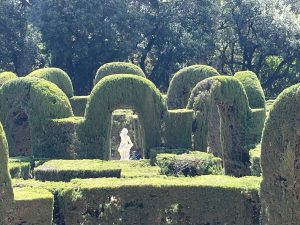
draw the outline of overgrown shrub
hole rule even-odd
[[[197,83],[206,78],[219,75],[219,73],[213,68],[209,66],[203,65],[194,65],[192,66],[186,67],[178,71],[171,79],[167,95],[167,103],[169,109],[178,109],[185,108],[187,104],[192,90],[196,85]]]
[[[156,162],[159,167],[161,167],[161,174],[171,176],[178,176],[182,175],[187,176],[195,176],[213,174],[223,174],[222,165],[222,159],[215,157],[211,154],[207,153],[194,151],[189,153],[179,155],[173,154],[158,154],[156,157]]]
[[[27,77],[31,77],[40,78],[47,80],[55,84],[70,98],[74,96],[74,94],[72,82],[68,74],[61,69],[57,68],[43,68],[34,71],[27,75]]]
[[[110,62],[112,63],[107,63],[103,65],[97,70],[96,75],[94,81],[94,85],[95,85],[103,78],[110,75],[121,74],[130,74],[139,76],[144,77],[146,77],[144,73],[141,68],[131,63],[121,62]]]

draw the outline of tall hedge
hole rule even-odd
[[[168,91],[167,96],[167,103],[169,109],[176,109],[185,108],[188,102],[189,97],[193,88],[195,87],[197,83],[206,78],[219,75],[219,73],[213,68],[209,66],[203,65],[194,65],[192,66],[186,67],[180,70],[172,77]]]
[[[300,83],[283,91],[277,98],[270,112],[265,124],[261,147],[261,163],[263,179],[261,185],[261,198],[263,211],[262,216],[263,225],[278,225],[285,224],[294,225],[299,224],[300,218],[300,203],[299,199],[300,193],[300,145],[300,119],[299,115],[300,109]]]
[[[27,75],[27,76],[31,77],[40,78],[47,80],[55,84],[70,98],[74,96],[74,94],[72,82],[68,74],[61,69],[57,68],[43,68],[34,71]]]
[[[200,135],[204,143],[211,132],[207,125],[204,129],[202,126],[203,122],[207,124],[211,121],[217,121],[217,123],[213,129],[220,129],[220,135],[224,168],[226,174],[237,176],[245,175],[249,174],[249,154],[246,145],[247,145],[248,121],[251,116],[251,111],[248,102],[245,90],[241,83],[235,77],[221,76],[217,76],[205,79],[204,81],[199,82],[193,90],[188,104],[188,108],[193,109],[198,117],[197,120],[200,123],[198,127],[202,129]],[[219,116],[210,112],[217,106],[220,119],[212,117],[214,115]]]
[[[13,190],[12,186],[11,179],[8,168],[8,157],[9,155],[8,150],[8,146],[4,130],[3,129],[1,122],[0,124],[0,225],[9,224],[8,217],[11,213],[11,212],[13,205],[13,198],[14,200]]]
[[[69,117],[73,115],[70,103],[63,91],[54,84],[45,80],[34,78],[20,78],[5,83],[0,90],[0,120],[4,125],[4,127],[9,126],[7,123],[7,118],[17,109],[22,109],[28,117],[31,139],[31,145],[34,157],[48,158],[59,157],[64,156],[63,149],[56,149],[56,143],[52,143],[45,130],[46,125],[50,119]],[[10,140],[15,141],[12,137]],[[12,135],[11,133],[6,135]]]
[[[107,63],[103,65],[97,70],[96,75],[94,81],[94,85],[95,85],[103,78],[109,75],[120,74],[130,74],[139,76],[144,77],[146,77],[142,69],[139,67],[131,63],[123,62],[110,62],[112,63]]]
[[[242,83],[244,87],[248,97],[250,107],[253,108],[266,108],[264,91],[259,80],[257,76],[254,72],[248,71],[240,71],[242,72],[238,72],[233,76],[236,78]]]
[[[15,73],[6,71],[5,72],[1,72],[0,75],[0,88],[4,83],[4,82],[14,79],[18,78],[18,77]]]
[[[144,154],[147,158],[148,150],[152,147],[160,146],[161,142],[161,127],[163,116],[167,112],[165,103],[160,92],[153,83],[145,78],[133,75],[124,75],[114,75],[103,78],[93,89],[88,100],[85,116],[85,120],[82,126],[80,133],[84,157],[91,158],[110,159],[110,154],[111,122],[112,112],[117,109],[124,108],[132,108],[138,115],[141,123],[146,151]]]

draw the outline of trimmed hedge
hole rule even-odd
[[[12,214],[13,206],[13,200],[14,198],[13,191],[10,174],[8,168],[8,146],[4,130],[3,129],[1,122],[0,124],[0,224],[9,224],[10,218],[7,216]]]
[[[86,106],[89,96],[73,96],[73,97],[69,99],[71,104],[74,116],[78,116],[83,117],[85,112]]]
[[[199,82],[193,90],[188,104],[188,108],[192,109],[196,112],[197,120],[200,123],[196,126],[201,130],[200,136],[205,144],[210,134],[209,126],[203,127],[203,121],[217,120],[217,123],[213,129],[218,129],[220,126],[220,132],[222,148],[222,156],[225,172],[226,175],[242,176],[250,173],[249,166],[249,155],[247,147],[248,121],[251,117],[251,110],[249,106],[247,96],[244,88],[240,82],[236,78],[227,76],[217,76],[205,79],[204,81]],[[218,107],[220,122],[215,118],[212,117],[213,113],[209,113],[216,106]]]
[[[42,165],[34,169],[34,173],[35,179],[43,181],[63,181],[67,182],[75,178],[90,178],[111,177],[115,177],[120,178],[121,174],[121,168],[108,168],[106,163],[99,160],[52,160],[46,162]]]
[[[74,96],[74,94],[72,82],[68,74],[61,69],[57,68],[43,68],[34,71],[27,75],[27,77],[31,77],[40,78],[47,80],[55,84],[70,98]]]
[[[250,71],[240,71],[242,72],[238,72],[233,76],[236,78],[242,83],[245,89],[249,102],[250,107],[253,108],[266,108],[265,97],[263,89],[259,80],[257,76],[254,72]]]
[[[107,63],[103,65],[97,70],[96,75],[94,81],[94,85],[95,85],[103,78],[110,75],[121,74],[130,74],[140,76],[145,78],[146,77],[144,73],[141,68],[131,63],[121,62],[110,62],[112,63]]]
[[[54,158],[59,156],[52,153],[62,151],[65,149],[54,149],[56,147],[49,136],[45,131],[46,125],[50,119],[59,118],[63,118],[73,116],[73,115],[70,103],[66,95],[54,84],[45,80],[34,78],[20,78],[5,83],[0,90],[0,120],[7,127],[16,125],[14,124],[8,124],[7,119],[15,109],[22,109],[28,117],[30,132],[31,147],[34,156],[42,158]],[[9,142],[14,142],[13,133],[8,133],[8,144],[14,146]]]
[[[273,224],[271,225],[287,224],[294,225],[299,224],[300,218],[300,203],[299,199],[300,191],[300,176],[299,178],[300,169],[299,165],[300,161],[299,155],[300,149],[300,125],[299,121],[300,101],[300,84],[296,84],[286,89],[278,96],[271,109],[265,124],[261,146],[261,163],[263,180],[261,184],[261,198],[263,211],[262,216],[262,220],[263,224]]]
[[[156,157],[156,163],[161,169],[161,174],[171,176],[182,176],[180,175],[189,176],[196,176],[212,174],[223,174],[222,163],[222,159],[215,157],[211,154],[207,153],[194,151],[187,154],[175,155],[177,154],[158,154]]]
[[[163,119],[167,111],[166,105],[160,92],[151,81],[141,77],[126,74],[128,75],[113,75],[103,78],[93,89],[88,101],[84,121],[79,132],[81,142],[82,158],[90,158],[109,159],[111,146],[110,142],[111,132],[111,120],[113,111],[120,108],[131,108],[135,110],[139,118],[142,128],[142,137],[144,137],[144,144],[145,150],[144,154],[147,159],[148,155],[148,150],[153,147],[161,146],[161,127]]]
[[[179,110],[169,110],[168,112],[168,116],[166,119],[165,146],[168,148],[192,148],[192,132],[193,114],[193,110],[181,109]]]
[[[9,158],[8,169],[9,167],[10,174],[12,178],[16,178],[29,179],[31,176],[31,162],[29,161],[25,161],[21,159],[17,158]]]
[[[19,78],[18,77],[15,73],[6,71],[5,72],[1,72],[0,75],[0,87],[7,81],[15,79]]]
[[[171,149],[173,148],[160,147],[156,147],[158,148],[151,148],[149,152],[149,157],[151,165],[155,165],[156,163],[156,156],[159,154],[165,153],[174,154],[181,154],[186,153],[190,151],[190,149],[181,148],[177,148]]]
[[[259,224],[259,215],[260,207],[258,194],[259,182],[258,178],[238,178],[215,176],[203,176],[195,178],[175,178],[177,179],[155,178],[119,179],[108,178],[106,179],[95,179],[73,180],[73,188],[66,189],[58,195],[59,207],[61,215],[63,215],[63,224],[96,224],[109,225],[113,224],[128,225],[181,224],[225,224],[248,225]]]
[[[195,87],[197,83],[209,77],[216,76],[220,74],[213,68],[209,66],[203,65],[194,65],[192,66],[186,67],[178,71],[171,79],[167,95],[167,103],[169,109],[178,109],[185,108],[188,102],[189,97],[193,88]]]
[[[8,224],[18,224],[39,225],[48,225],[52,224],[53,217],[54,197],[50,192],[44,189],[38,188],[22,187],[14,188],[15,200],[14,212],[18,215]]]

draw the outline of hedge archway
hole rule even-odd
[[[299,202],[300,194],[300,122],[300,83],[283,91],[277,98],[273,105],[265,124],[262,141],[261,163],[263,179],[261,185],[262,219],[262,224],[271,225],[279,225],[284,224],[295,225],[299,224],[300,218],[300,200]]]
[[[44,127],[47,127],[47,123],[51,119],[63,118],[73,116],[73,115],[70,103],[63,91],[54,84],[45,80],[34,78],[20,78],[18,79],[6,82],[0,89],[0,120],[5,128],[7,125],[7,118],[9,117],[10,113],[17,109],[21,108],[28,117],[31,137],[31,145],[33,154],[35,157],[48,158],[65,158],[67,153],[60,149],[56,149],[55,144],[47,134]]]
[[[165,103],[160,92],[152,82],[144,78],[133,75],[123,74],[125,75],[113,75],[103,78],[93,89],[89,98],[85,114],[85,120],[82,126],[80,134],[82,145],[82,149],[85,149],[83,158],[98,158],[106,160],[110,158],[110,147],[111,119],[112,113],[115,109],[122,108],[130,108],[135,110],[140,120],[144,132],[145,144],[145,155],[147,158],[147,151],[152,147],[157,147],[161,145],[161,127],[163,116],[167,111]]]
[[[4,130],[3,129],[1,122],[0,124],[0,224],[9,224],[8,217],[7,215],[12,215],[11,210],[13,210],[13,198],[14,200],[13,190],[12,186],[11,179],[8,168],[8,146]]]
[[[68,74],[61,69],[57,68],[43,68],[34,71],[27,75],[28,77],[32,77],[44,79],[49,81],[55,84],[70,98],[74,96],[74,94],[72,82]]]
[[[212,67],[204,65],[191,65],[193,66],[186,67],[182,69],[175,73],[171,80],[169,88],[167,94],[167,103],[169,109],[176,109],[185,108],[187,104],[192,90],[196,85],[200,81],[210,77],[219,75],[216,69]]]
[[[204,145],[206,144],[211,132],[208,125],[212,121],[218,121],[212,129],[218,129],[220,126],[220,136],[222,151],[218,154],[222,154],[224,168],[227,175],[241,176],[249,174],[249,156],[248,151],[246,148],[247,142],[246,140],[248,132],[248,121],[251,116],[251,110],[249,106],[247,96],[245,90],[240,82],[236,78],[225,76],[215,76],[199,82],[193,90],[188,104],[188,108],[193,109],[197,117],[196,119],[198,128],[200,132],[196,133]],[[219,118],[213,118],[213,116],[219,116]]]
[[[238,79],[243,85],[247,94],[248,100],[249,100],[249,104],[251,108],[264,108],[266,107],[265,102],[265,97],[263,89],[259,80],[257,76],[254,72],[250,71],[240,71],[235,74],[234,77]]]
[[[112,63],[107,63],[103,65],[97,70],[96,75],[94,81],[94,85],[95,85],[103,78],[110,75],[119,74],[130,74],[139,76],[144,77],[146,77],[142,69],[134,64],[125,62],[110,62]]]

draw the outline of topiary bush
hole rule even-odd
[[[242,83],[244,87],[247,94],[248,99],[250,107],[253,108],[266,108],[265,97],[263,89],[259,80],[256,74],[250,71],[240,71],[242,72],[238,72],[233,76],[236,78]]]
[[[0,75],[0,88],[4,83],[5,82],[13,79],[17,79],[18,77],[15,73],[6,71],[5,72],[1,72]]]
[[[87,104],[84,121],[79,132],[81,142],[83,158],[90,158],[109,159],[111,146],[110,142],[111,132],[111,119],[113,111],[120,108],[131,108],[135,110],[139,118],[142,128],[142,136],[144,140],[144,144],[145,150],[144,155],[148,158],[148,150],[153,147],[161,146],[161,130],[163,119],[167,111],[167,109],[162,95],[152,82],[142,77],[131,75],[113,75],[104,78],[96,85],[92,91]]]
[[[131,63],[121,62],[110,62],[112,63],[107,63],[103,65],[97,70],[96,75],[94,81],[94,85],[95,85],[103,78],[110,75],[119,74],[130,74],[139,76],[144,77],[146,77],[144,73],[141,68]]]
[[[156,163],[156,156],[159,154],[165,153],[174,154],[181,154],[186,153],[190,151],[190,149],[182,148],[173,148],[161,147],[157,147],[155,148],[151,148],[149,152],[149,155],[150,163],[153,167]]]
[[[185,108],[188,102],[189,97],[193,88],[195,87],[197,83],[209,77],[216,76],[220,74],[213,68],[209,66],[203,65],[194,65],[192,66],[186,67],[180,70],[172,77],[168,91],[167,96],[167,103],[169,109],[178,109]]]
[[[286,89],[278,96],[271,109],[264,128],[261,146],[261,159],[262,175],[263,179],[261,185],[262,217],[262,224],[271,225],[287,224],[294,225],[299,224],[300,218],[300,204],[299,200],[300,192],[300,166],[299,168],[300,159],[299,155],[300,149],[300,119],[299,115],[300,107],[300,84],[298,84]]]
[[[222,159],[215,157],[211,154],[203,152],[192,151],[187,154],[175,155],[177,154],[158,154],[156,157],[156,163],[161,169],[161,174],[169,176],[196,176],[212,174],[223,174],[222,163]]]
[[[57,68],[43,68],[34,71],[27,75],[27,77],[31,77],[40,78],[47,80],[55,84],[70,98],[74,96],[74,94],[72,82],[68,74],[61,69]]]
[[[20,108],[27,115],[29,127],[28,128],[33,156],[42,158],[63,157],[67,157],[65,149],[56,149],[56,143],[52,142],[45,129],[50,119],[69,117],[73,115],[70,103],[67,97],[62,90],[58,88],[55,84],[45,80],[34,78],[20,78],[5,83],[0,90],[0,120],[4,125],[5,128],[17,125],[13,124],[7,123],[11,113],[15,112],[15,110]],[[15,146],[11,143],[14,142],[13,133],[8,133],[8,140],[9,146]]]
[[[4,130],[3,129],[1,122],[0,124],[0,224],[10,224],[10,220],[9,216],[7,216],[12,214],[13,206],[13,202],[14,198],[13,191],[10,174],[8,168],[8,157],[9,155],[8,150],[8,146]]]
[[[249,155],[247,147],[248,121],[251,117],[251,110],[249,106],[247,96],[244,88],[240,82],[234,77],[222,76],[215,76],[199,82],[193,90],[188,104],[188,108],[193,109],[197,116],[196,121],[197,125],[196,128],[199,128],[201,132],[196,133],[200,138],[204,148],[207,143],[207,139],[210,135],[210,129],[220,129],[221,149],[211,149],[211,152],[223,150],[217,153],[222,155],[225,172],[228,175],[240,176],[249,174]],[[209,129],[208,125],[203,127],[203,123],[209,124],[209,121],[215,121],[215,126]],[[214,118],[215,113],[209,113],[217,107],[219,116]]]

